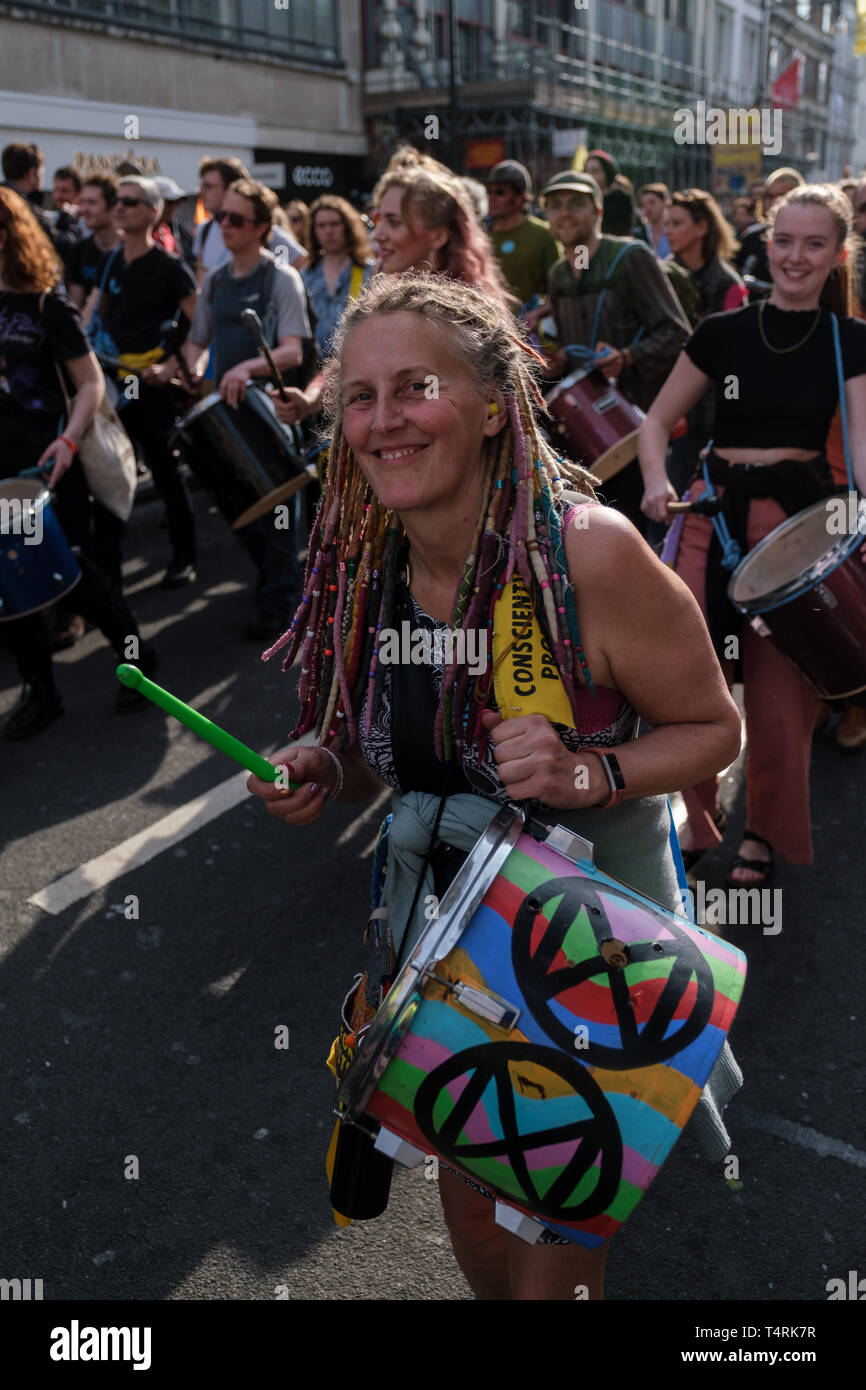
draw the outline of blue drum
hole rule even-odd
[[[80,567],[54,512],[49,491],[39,479],[16,478],[0,483],[0,622],[13,620],[46,608],[71,591],[81,577]]]

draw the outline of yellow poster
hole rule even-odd
[[[854,48],[854,55],[860,55],[866,53],[866,0],[856,0],[856,9],[857,15]]]

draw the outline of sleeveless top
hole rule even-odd
[[[465,747],[461,767],[435,774],[429,766],[429,758],[421,758],[420,738],[411,738],[412,748],[394,747],[400,740],[407,741],[406,724],[401,720],[402,710],[395,705],[395,683],[399,690],[396,700],[412,700],[415,730],[419,718],[430,714],[429,727],[432,739],[433,721],[440,697],[444,664],[442,644],[431,641],[431,663],[410,670],[401,667],[394,681],[395,666],[386,668],[380,708],[368,735],[364,730],[367,706],[365,702],[359,723],[359,744],[364,759],[380,779],[396,791],[467,791],[504,805],[513,800],[499,778],[492,743],[488,742],[481,760],[476,746]],[[596,685],[594,697],[586,688],[579,691],[577,728],[552,724],[567,750],[574,752],[579,746],[616,747],[634,737],[639,716],[621,692]],[[400,578],[396,600],[395,627],[402,618],[408,618],[412,628],[445,633],[450,624],[437,621],[423,611],[405,584],[405,570]],[[498,706],[492,696],[488,708],[495,712]]]

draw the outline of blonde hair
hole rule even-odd
[[[829,273],[821,292],[820,305],[841,316],[850,316],[853,308],[852,268],[856,263],[859,252],[858,242],[853,232],[853,212],[850,201],[837,186],[830,184],[802,184],[787,193],[769,212],[771,237],[778,217],[782,211],[791,206],[819,206],[825,208],[835,221],[837,237],[837,250],[845,247],[848,252],[847,259],[840,265],[834,266]]]
[[[284,671],[301,655],[300,715],[293,739],[314,728],[319,744],[354,747],[363,714],[367,733],[381,706],[385,669],[377,660],[378,631],[392,625],[404,532],[397,514],[381,505],[342,434],[341,359],[349,336],[358,326],[395,313],[411,313],[438,332],[466,366],[479,398],[501,391],[506,403],[506,427],[481,444],[482,501],[471,551],[455,595],[451,628],[489,630],[495,600],[516,573],[533,596],[540,623],[554,653],[577,722],[577,694],[582,674],[591,690],[564,553],[563,520],[566,488],[593,496],[593,476],[578,465],[558,458],[539,431],[536,412],[545,409],[533,372],[540,360],[518,332],[510,315],[478,290],[443,276],[408,272],[400,277],[379,275],[345,311],[326,372],[325,404],[331,441],[322,499],[311,533],[303,599],[290,629],[265,655],[265,660],[287,646]],[[454,658],[445,668],[435,726],[435,747],[440,760],[459,760],[465,746],[485,741],[481,716],[492,694],[492,651],[480,677]]]

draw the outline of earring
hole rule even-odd
[[[495,402],[491,402],[488,406],[488,418],[492,418],[494,416],[499,413],[499,407]]]

